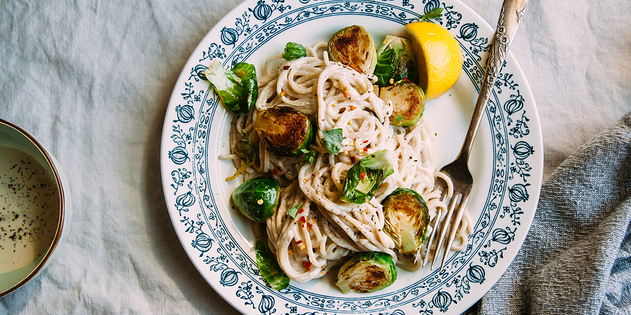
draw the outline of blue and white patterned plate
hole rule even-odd
[[[473,148],[470,164],[475,181],[469,207],[475,226],[464,251],[451,254],[443,270],[422,269],[414,273],[400,270],[398,280],[390,288],[370,294],[342,294],[334,285],[334,274],[306,283],[294,283],[280,292],[267,287],[258,272],[252,248],[255,239],[250,222],[230,207],[230,194],[239,182],[224,181],[235,172],[232,163],[216,158],[229,151],[228,139],[231,117],[218,101],[202,74],[212,59],[218,59],[227,67],[242,61],[252,63],[260,69],[265,58],[281,52],[288,40],[310,45],[327,40],[335,31],[352,24],[363,25],[379,43],[386,34],[405,34],[404,26],[433,8],[443,7],[443,17],[433,21],[446,27],[460,43],[464,56],[463,75],[450,91],[438,99],[427,103],[426,115],[437,133],[439,166],[454,160],[462,143],[477,95],[493,31],[489,25],[467,6],[456,0],[350,0],[346,1],[314,0],[246,0],[218,23],[199,44],[185,66],[175,86],[164,122],[161,155],[163,185],[170,216],[184,249],[205,280],[230,303],[243,313],[278,314],[431,314],[439,312],[460,313],[481,298],[501,276],[517,253],[527,233],[536,209],[543,173],[543,150],[540,124],[532,93],[516,59],[510,54],[496,83]]]

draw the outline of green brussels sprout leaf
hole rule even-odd
[[[211,84],[213,88],[228,110],[236,114],[241,115],[248,113],[257,99],[258,93],[258,86],[255,66],[251,64],[245,63],[238,63],[229,71],[223,68],[220,62],[215,59],[204,73],[205,77]]]
[[[391,175],[394,171],[389,159],[387,150],[380,150],[362,159],[354,164],[349,170],[344,181],[343,191],[340,200],[360,204],[369,201],[387,176]]]
[[[343,131],[341,128],[338,128],[326,131],[323,131],[324,136],[322,140],[327,150],[333,154],[338,154],[341,149],[341,143],[343,139]]]
[[[282,57],[287,60],[294,60],[303,57],[305,57],[307,54],[306,50],[304,46],[298,43],[292,42],[288,42],[284,50]]]
[[[387,35],[383,43],[377,51],[377,61],[374,73],[377,78],[377,85],[382,87],[394,84],[396,82],[405,79],[418,84],[419,80],[418,68],[416,62],[416,58],[413,49],[412,44],[408,39],[391,35]]]
[[[280,267],[276,258],[264,240],[256,240],[255,245],[256,262],[261,275],[270,286],[271,287],[276,290],[281,290],[287,288],[289,285],[290,280]]]

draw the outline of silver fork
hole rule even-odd
[[[518,27],[522,19],[528,0],[504,0],[494,38],[493,46],[487,61],[485,73],[469,127],[461,150],[457,158],[451,163],[443,167],[441,171],[452,179],[454,191],[448,206],[448,212],[442,221],[437,218],[430,236],[424,263],[426,263],[437,231],[437,226],[441,224],[440,235],[437,239],[438,244],[435,248],[431,267],[432,269],[437,258],[442,253],[443,257],[441,264],[442,269],[454,241],[455,236],[461,222],[473,183],[473,178],[468,167],[468,160],[475,136],[482,117],[483,111],[488,101],[496,78],[500,71]],[[443,241],[448,230],[449,237],[443,248]]]

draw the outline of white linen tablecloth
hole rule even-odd
[[[161,185],[159,154],[162,125],[171,92],[181,70],[192,51],[214,24],[238,4],[240,0],[138,1],[105,1],[87,0],[67,1],[3,0],[0,5],[0,117],[24,128],[40,140],[58,159],[69,180],[74,211],[69,234],[49,268],[35,280],[0,300],[0,314],[100,314],[104,313],[211,314],[234,314],[238,313],[204,281],[187,257],[178,240],[168,215]],[[584,0],[538,1],[531,0],[511,50],[520,64],[535,96],[543,131],[546,178],[576,149],[631,110],[631,7],[627,0]],[[495,27],[502,1],[462,0]]]

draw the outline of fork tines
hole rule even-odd
[[[439,212],[431,223],[432,230],[430,234],[426,251],[422,265],[424,266],[432,255],[432,263],[429,269],[433,269],[435,263],[438,257],[442,254],[441,269],[443,268],[449,252],[453,244],[457,232],[463,217],[470,190],[469,187],[463,187],[463,190],[456,187],[448,205],[447,213],[442,219]],[[445,243],[445,236],[449,237]],[[431,256],[432,249],[434,250]]]

